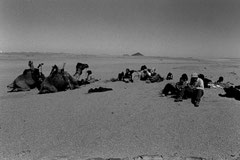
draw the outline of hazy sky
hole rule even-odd
[[[66,52],[86,54],[131,54],[136,52],[140,52],[146,55],[169,56],[215,57],[240,57],[240,0],[0,0],[0,50],[5,51],[25,51],[60,52]]]

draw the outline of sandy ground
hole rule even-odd
[[[203,73],[207,77],[215,81],[222,75],[226,80],[240,86],[240,59],[193,60],[195,59],[143,57],[73,56],[23,56],[0,56],[0,155],[0,159],[27,159],[31,160],[66,159],[86,159],[96,157],[108,158],[113,157],[134,157],[138,155],[153,155],[158,154],[164,157],[183,156],[199,156],[211,159],[236,159],[240,153],[240,101],[229,98],[219,97],[218,93],[224,93],[222,89],[206,89],[199,108],[195,108],[189,100],[175,103],[173,98],[167,97],[160,97],[159,93],[167,82],[177,81],[182,73],[187,73],[189,77],[192,72]],[[79,89],[52,94],[38,95],[35,89],[28,92],[8,93],[6,86],[14,80],[27,66],[28,60],[33,60],[35,64],[43,62],[43,73],[48,76],[52,65],[56,64],[60,66],[66,61],[66,72],[74,74],[76,62],[88,63],[95,78],[102,79],[98,82],[84,86]],[[104,80],[108,80],[127,68],[134,69],[139,69],[144,64],[151,68],[155,67],[160,74],[165,77],[168,72],[173,72],[174,80],[150,84],[137,80],[133,83],[115,82],[104,83]],[[111,87],[113,91],[101,93],[86,94],[91,87]]]

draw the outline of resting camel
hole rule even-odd
[[[79,88],[79,81],[75,77],[70,75],[68,72],[64,71],[64,70],[65,62],[62,69],[59,69],[55,64],[52,68],[52,70],[50,74],[43,82],[40,89],[39,94],[50,93],[52,93],[60,91],[64,91],[68,89],[74,89]],[[86,64],[78,63],[76,67],[76,72],[74,75],[80,76],[82,74],[82,70],[83,70],[89,66]]]
[[[39,64],[40,65],[36,68],[35,69],[32,61],[29,61],[28,66],[31,68],[29,69],[25,69],[23,73],[16,78],[12,83],[7,86],[7,87],[12,90],[8,92],[28,91],[36,87],[39,88],[41,84],[45,78],[45,77],[42,73],[42,67],[43,63]],[[41,69],[40,71],[38,70]]]

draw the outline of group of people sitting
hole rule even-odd
[[[120,81],[127,82],[125,83],[132,82],[133,82],[133,72],[134,74],[135,70],[130,70],[128,67],[125,72],[126,73],[123,72],[119,73],[118,76],[117,80]]]
[[[135,76],[136,76],[142,81],[146,81],[148,83],[160,82],[164,80],[164,78],[159,75],[161,74],[156,73],[156,69],[154,68],[151,69],[146,67],[146,65],[145,65],[141,66],[141,67],[139,71],[133,70],[129,70],[131,69],[127,68],[124,74],[124,72],[119,73],[118,76],[117,80],[119,81],[123,81],[127,83],[129,82],[133,82],[134,75]],[[135,75],[133,74],[136,73]]]
[[[183,100],[184,99],[191,98],[192,100],[191,102],[193,103],[195,107],[198,107],[202,96],[203,96],[204,92],[204,83],[202,79],[198,77],[198,75],[197,73],[193,73],[191,76],[190,82],[188,82],[188,77],[185,73],[180,77],[179,82],[175,83],[170,83],[166,84],[166,85],[162,91],[162,92],[161,96],[174,95],[176,96],[175,102],[179,102]]]
[[[229,85],[229,83],[223,83],[223,79],[224,80],[222,76],[215,82],[211,81],[213,80],[208,79],[202,74],[193,73],[191,76],[190,82],[189,83],[188,77],[186,73],[182,74],[182,75],[177,83],[167,83],[161,93],[162,98],[163,97],[169,95],[174,95],[176,99],[175,98],[175,102],[180,102],[184,99],[191,98],[191,102],[193,103],[195,107],[198,107],[200,103],[201,99],[204,94],[204,88],[209,88],[213,86],[217,86],[225,89],[226,95],[224,96],[233,96],[231,97],[238,95],[238,96],[240,100],[240,86],[238,87],[239,86],[234,87]]]
[[[225,95],[221,95],[219,96],[235,97],[236,99],[240,99],[240,86],[233,87],[231,83],[227,82],[228,83],[223,83],[224,78],[222,76],[215,82],[207,78],[202,74],[193,73],[191,76],[190,82],[186,73],[182,74],[182,75],[177,83],[170,83],[166,84],[166,85],[162,91],[161,96],[174,95],[176,96],[175,102],[180,102],[184,99],[191,98],[191,101],[195,107],[198,107],[200,103],[201,99],[204,94],[204,88],[217,87],[224,88],[224,89],[226,93]],[[161,74],[156,73],[156,69],[154,68],[150,69],[145,66],[147,65],[142,65],[139,71],[133,70],[129,70],[131,69],[127,68],[124,74],[124,72],[119,73],[116,81],[123,81],[127,83],[129,82],[133,82],[133,78],[134,76],[138,76],[141,81],[145,81],[148,83],[160,82],[164,80],[165,79],[159,75]],[[170,71],[167,75],[166,80],[172,80],[173,76],[171,72]],[[136,73],[135,75],[133,74]]]

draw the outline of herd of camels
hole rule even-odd
[[[43,73],[42,72],[42,67],[43,63],[39,64],[37,68],[35,68],[32,61],[29,61],[28,66],[29,64],[30,69],[25,69],[22,74],[17,77],[12,83],[7,86],[11,90],[8,92],[28,91],[31,89],[36,88],[39,90],[39,94],[52,93],[62,91],[64,91],[68,89],[75,89],[80,87],[81,85],[89,83],[89,75],[93,74],[92,73],[91,70],[88,70],[86,79],[84,79],[80,80],[80,77],[84,69],[85,69],[89,68],[88,64],[78,63],[77,63],[76,67],[76,71],[74,75],[73,76],[68,73],[68,72],[64,70],[65,64],[65,62],[60,70],[57,65],[52,66],[52,69],[48,77],[45,77]]]

